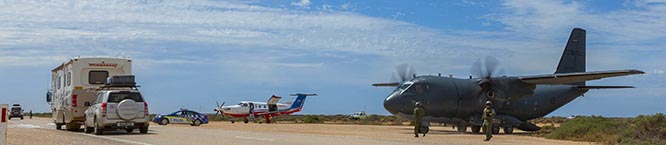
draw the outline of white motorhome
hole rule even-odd
[[[108,77],[118,75],[131,75],[131,59],[127,58],[98,58],[94,57],[82,58],[78,58],[73,58],[52,70],[52,77],[49,91],[46,96],[47,102],[51,105],[52,117],[57,129],[61,129],[64,124],[67,130],[78,130],[85,120],[84,113],[88,106],[84,105],[94,101],[97,88],[98,89],[106,83]]]

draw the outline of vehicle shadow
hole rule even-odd
[[[143,134],[139,133],[138,129],[135,129],[133,132],[129,133],[128,133],[124,130],[105,130],[101,136],[116,136],[133,135],[153,135],[158,134],[153,130],[148,129],[148,133]],[[73,132],[82,133],[86,134],[83,129],[78,129],[80,130],[71,131]],[[91,132],[90,134],[92,134]]]

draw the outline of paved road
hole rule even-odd
[[[38,118],[36,119],[19,121],[11,120],[9,135],[29,131],[40,130],[52,134],[61,134],[70,137],[77,137],[95,142],[118,144],[162,144],[167,145],[172,144],[176,145],[189,144],[258,144],[321,145],[338,145],[342,144],[351,145],[366,145],[379,144],[383,145],[438,144],[549,144],[590,144],[585,143],[549,140],[531,137],[511,135],[499,135],[491,142],[482,142],[479,135],[469,135],[455,134],[447,132],[441,133],[434,132],[426,138],[411,138],[409,127],[397,127],[369,126],[370,129],[352,132],[356,129],[347,128],[363,128],[367,126],[353,125],[308,125],[288,124],[252,125],[221,123],[215,123],[198,127],[183,125],[173,125],[163,126],[152,124],[148,134],[140,134],[136,131],[130,134],[120,131],[109,132],[99,136],[83,133],[82,131],[72,132],[61,130],[55,130],[55,126],[46,118]],[[327,130],[332,131],[337,130],[352,130],[348,133],[337,133],[327,134]],[[91,141],[83,142],[66,142],[66,144],[90,144]],[[26,141],[17,144],[44,144]],[[306,131],[288,132],[289,128],[297,129]],[[216,127],[218,126],[234,126],[230,128]],[[61,142],[50,142],[55,145]]]

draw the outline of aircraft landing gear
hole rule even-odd
[[[235,120],[231,120],[231,123],[234,124],[235,122]]]
[[[492,126],[492,132],[491,130],[492,134],[499,134],[500,130],[500,127],[498,126]]]
[[[457,127],[456,127],[458,132],[461,133],[466,133],[467,129],[467,124],[464,122],[460,122],[462,123],[459,123]]]
[[[421,126],[419,130],[420,130],[420,133],[427,134],[429,131],[429,127],[427,126]]]
[[[477,134],[479,134],[481,129],[481,126],[471,126],[472,133]]]
[[[512,134],[513,132],[513,127],[511,126],[506,126],[502,129],[504,129],[504,133],[507,134]]]
[[[249,121],[247,118],[244,118],[243,121],[246,125]]]

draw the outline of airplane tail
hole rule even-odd
[[[317,94],[305,94],[299,93],[297,94],[291,94],[291,96],[297,96],[296,100],[293,102],[291,107],[289,108],[291,109],[295,109],[302,108],[304,104],[305,98],[308,96],[317,96]]]
[[[586,71],[586,30],[579,28],[574,28],[572,31],[558,65],[555,74],[561,73],[584,72]],[[574,85],[585,85],[585,82],[580,82],[578,83],[574,83]]]

